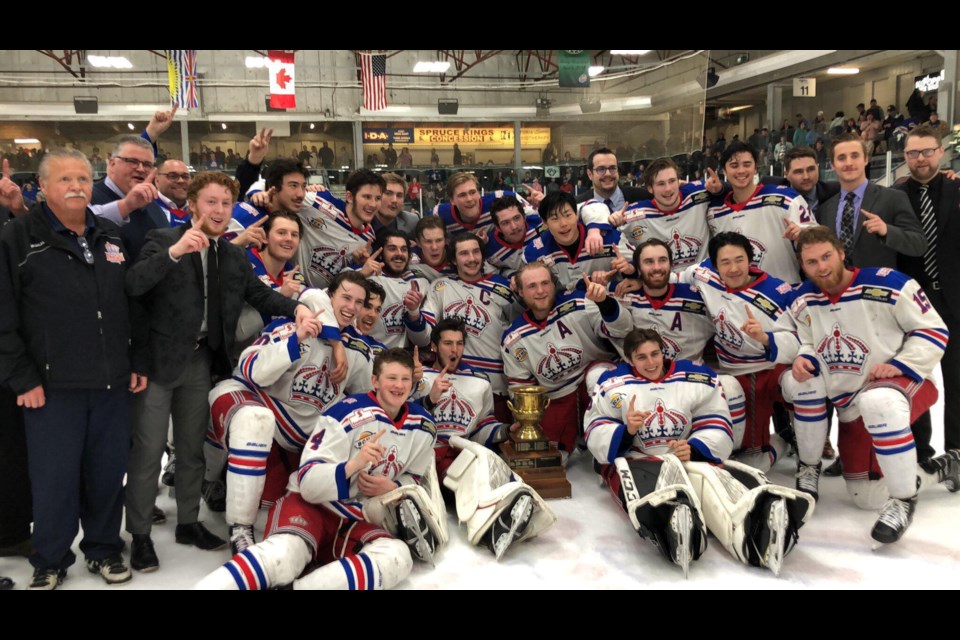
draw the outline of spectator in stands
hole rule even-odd
[[[928,122],[922,123],[933,129],[941,138],[946,137],[951,132],[948,124],[940,119],[937,112],[934,111],[930,113]]]

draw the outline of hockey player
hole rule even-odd
[[[504,371],[509,384],[520,385],[536,384],[545,387],[550,401],[542,419],[543,430],[548,439],[558,443],[560,450],[568,454],[574,450],[589,397],[585,380],[589,368],[595,363],[611,364],[615,357],[606,338],[623,338],[632,328],[632,320],[629,313],[613,298],[609,297],[605,286],[590,281],[590,276],[583,275],[585,289],[559,294],[556,276],[541,262],[524,264],[515,276],[519,294],[527,308],[504,333],[502,343]]]
[[[608,271],[617,255],[615,249],[620,239],[620,233],[612,229],[603,231],[602,241],[587,246],[587,231],[578,214],[576,201],[572,195],[561,191],[556,191],[546,195],[541,202],[539,212],[548,230],[527,244],[524,254],[524,261],[528,263],[540,261],[549,266],[558,279],[563,290],[570,290],[580,285],[582,275]],[[589,202],[582,206],[589,206]]]
[[[600,465],[600,473],[642,538],[647,538],[671,561],[681,566],[686,576],[690,561],[698,559],[707,547],[707,528],[727,551],[742,562],[768,568],[778,575],[784,557],[794,547],[799,529],[812,514],[815,502],[807,493],[770,484],[761,472],[736,462],[724,462],[732,450],[733,440],[729,412],[713,370],[684,360],[671,361],[664,358],[664,345],[658,333],[650,329],[633,329],[624,341],[629,361],[600,376],[586,420],[586,444]]]
[[[489,208],[494,230],[488,235],[485,253],[487,263],[497,269],[501,275],[509,277],[522,265],[525,245],[541,234],[544,229],[540,216],[532,211],[525,211],[522,203],[514,196],[504,196],[494,200]]]
[[[410,268],[417,276],[425,278],[431,283],[444,276],[454,274],[457,270],[447,261],[446,242],[446,228],[442,219],[434,216],[425,216],[418,223],[416,227],[417,246],[411,253],[411,259]]]
[[[338,384],[331,379],[333,367],[332,348],[322,340],[340,340],[342,331],[352,324],[367,296],[366,280],[356,272],[347,271],[335,277],[328,292],[330,301],[323,300],[325,294],[314,290],[304,294],[303,299],[321,314],[326,303],[332,307],[332,319],[317,320],[315,326],[298,330],[283,319],[268,326],[259,340],[243,352],[233,377],[218,384],[210,393],[212,432],[208,438],[228,451],[226,511],[226,521],[231,527],[231,546],[240,550],[253,542],[252,528],[261,499],[268,504],[280,495],[290,469],[294,467],[317,415],[348,392],[361,392],[369,389],[368,367],[369,354],[354,348],[345,350],[349,366],[346,380]]]
[[[556,518],[533,488],[514,475],[495,451],[496,445],[506,440],[510,432],[519,429],[519,423],[507,424],[499,421],[493,413],[493,395],[491,386],[485,375],[465,364],[463,359],[468,329],[458,317],[448,317],[438,322],[431,332],[431,346],[436,355],[436,369],[426,368],[413,396],[434,416],[437,433],[435,452],[438,477],[445,486],[455,492],[458,518],[466,524],[470,543],[484,545],[500,558],[513,541],[531,538],[551,527]]]
[[[455,317],[462,319],[472,338],[463,359],[472,368],[486,375],[489,379],[494,391],[498,418],[509,421],[511,415],[506,403],[506,383],[500,351],[501,338],[504,332],[521,310],[507,279],[499,275],[484,275],[484,243],[474,234],[464,232],[455,236],[449,246],[450,261],[457,270],[456,275],[439,279],[430,287],[421,311],[411,305],[407,325],[411,340],[420,347],[429,345],[431,328],[444,318]]]
[[[739,233],[748,237],[753,247],[751,264],[778,279],[793,285],[800,281],[799,267],[792,243],[803,227],[816,224],[803,198],[790,188],[771,185],[755,185],[757,153],[753,147],[744,142],[734,142],[726,147],[721,159],[725,175],[732,188],[725,198],[714,198],[707,212],[707,220],[713,236],[725,231]]]
[[[413,363],[409,352],[391,348],[375,358],[371,393],[347,397],[329,408],[318,420],[300,460],[298,471],[290,476],[288,491],[270,510],[265,540],[234,555],[232,560],[199,582],[197,589],[263,589],[290,584],[294,589],[383,589],[395,586],[409,574],[413,564],[408,546],[365,518],[365,502],[372,498],[388,495],[405,485],[416,485],[432,468],[436,432],[430,415],[418,404],[406,402],[412,390]],[[322,565],[303,576],[303,571],[313,562]]]
[[[707,243],[710,233],[706,217],[711,195],[719,195],[724,188],[712,169],[707,169],[708,180],[705,185],[697,181],[680,185],[678,166],[669,158],[660,158],[650,163],[643,175],[645,187],[653,193],[654,198],[629,205],[624,211],[611,214],[602,202],[593,201],[582,206],[580,215],[588,230],[588,239],[596,238],[598,242],[603,231],[616,229],[620,232],[619,251],[623,256],[632,256],[635,248],[644,241],[651,238],[660,239],[669,245],[673,257],[672,268],[677,273],[707,258]],[[633,275],[632,269],[623,269],[624,275]]]
[[[929,376],[942,356],[949,335],[943,322],[914,279],[888,268],[845,269],[843,246],[831,229],[821,226],[802,231],[798,239],[799,256],[808,281],[799,286],[784,323],[769,337],[771,357],[793,363],[792,370],[781,379],[787,400],[804,401],[797,383],[818,382],[835,406],[838,414],[840,455],[847,488],[858,507],[875,509],[883,503],[871,534],[876,541],[889,544],[900,539],[912,521],[919,490],[943,482],[951,492],[960,490],[960,452],[952,450],[931,460],[927,469],[919,467],[910,423],[936,402],[937,391]],[[822,444],[827,428],[826,415],[817,407],[818,419],[810,420],[796,430],[800,461],[796,486],[817,495]]]
[[[375,255],[381,251],[382,271],[380,275],[369,276],[371,280],[379,284],[386,293],[383,303],[384,307],[378,323],[370,335],[388,347],[405,347],[408,342],[405,320],[410,315],[419,315],[419,298],[406,295],[412,290],[425,293],[430,283],[424,278],[418,277],[409,269],[410,253],[410,242],[404,233],[398,230],[385,227],[378,232],[373,246]]]
[[[714,328],[714,342],[721,372],[736,377],[745,397],[745,422],[742,443],[737,443],[737,458],[766,472],[787,450],[787,444],[779,435],[769,433],[774,401],[781,400],[778,379],[785,367],[769,360],[769,354],[764,344],[745,331],[749,320],[757,321],[764,332],[772,330],[790,302],[793,287],[755,267],[754,244],[744,235],[723,231],[710,241],[708,247],[712,267],[705,265],[691,268],[692,281],[699,290]],[[725,383],[725,389],[733,404],[736,391]]]
[[[297,254],[303,229],[302,223],[296,213],[281,210],[271,214],[265,219],[262,228],[266,236],[266,241],[262,248],[252,247],[246,251],[255,274],[267,285],[295,301],[303,288],[302,278],[298,277],[299,267],[295,267],[291,262]],[[265,317],[247,305],[242,312],[237,330],[237,344],[244,346],[275,318]]]
[[[466,172],[457,172],[448,179],[446,187],[449,202],[441,202],[434,207],[432,215],[438,217],[444,221],[448,233],[452,236],[462,231],[486,234],[491,230],[492,224],[490,208],[495,199],[506,196],[518,197],[516,193],[509,191],[492,191],[482,196],[479,182],[474,174]]]

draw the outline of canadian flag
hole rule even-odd
[[[295,77],[294,60],[295,50],[268,50],[269,65],[270,89],[271,95],[270,104],[271,108],[284,109],[292,109],[296,107],[295,88]]]

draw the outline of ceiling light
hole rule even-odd
[[[415,65],[413,71],[415,73],[445,73],[450,67],[450,62],[432,61],[418,61]]]
[[[632,56],[641,56],[647,54],[652,50],[611,50],[611,55]]]
[[[127,58],[123,57],[88,55],[87,60],[91,66],[99,68],[105,68],[128,69],[132,68],[133,66]]]
[[[269,65],[269,59],[264,57],[258,56],[247,56],[245,59],[245,67],[252,69],[257,68],[261,68],[265,67]]]
[[[591,77],[595,77],[599,75],[604,72],[605,66],[590,66],[588,69],[588,75]]]
[[[836,67],[832,67],[827,70],[828,75],[853,75],[859,73],[859,68]]]
[[[127,126],[130,131],[135,130],[135,127],[133,123],[127,123]]]
[[[40,142],[37,138],[21,138],[19,139],[15,139],[14,142],[16,144],[39,144]]]

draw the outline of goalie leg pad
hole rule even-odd
[[[275,419],[273,413],[266,408],[255,406],[244,406],[236,411],[229,423],[227,436],[228,450],[227,465],[226,522],[232,525],[236,524],[251,525],[255,523],[266,480],[267,462],[272,444],[275,427]]]
[[[477,443],[456,436],[450,439],[450,445],[462,450],[448,470],[443,484],[455,494],[458,519],[467,525],[468,538],[472,545],[491,538],[486,534],[493,529],[502,529],[506,518],[514,519],[513,510],[521,496],[529,496],[531,510],[528,521],[521,530],[517,531],[512,523],[506,528],[513,529],[517,536],[513,539],[522,541],[543,533],[556,522],[556,517],[536,491],[513,474],[507,464],[498,456],[488,449]]]
[[[438,489],[436,494],[438,498],[434,499],[423,486],[405,485],[385,494],[367,499],[364,503],[364,519],[381,527],[411,547],[411,553],[420,560],[432,563],[434,551],[447,542],[446,527],[446,513]]]
[[[667,455],[660,458],[628,459],[616,458],[615,464],[622,502],[633,526],[640,536],[651,541],[667,559],[681,566],[686,572],[690,561],[698,559],[707,548],[707,539],[705,523],[699,500],[681,463],[675,456]]]
[[[797,532],[813,513],[815,502],[810,495],[796,490],[769,483],[763,473],[750,466],[727,460],[722,467],[700,462],[691,462],[684,465],[693,486],[699,496],[707,526],[725,549],[744,563],[756,566],[765,566],[777,572],[782,558],[791,551],[797,540]]]

